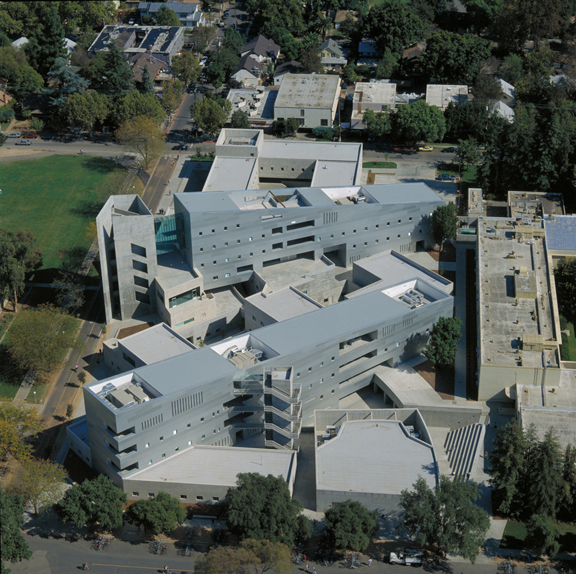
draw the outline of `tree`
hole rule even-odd
[[[78,126],[87,131],[92,131],[94,127],[99,124],[103,124],[110,113],[112,106],[111,102],[108,96],[99,93],[95,91],[79,93],[72,94],[67,98],[62,111],[62,115],[70,125]]]
[[[249,121],[247,113],[239,109],[234,112],[231,117],[231,127],[237,129],[245,129],[249,127]]]
[[[110,530],[122,525],[123,519],[122,509],[127,500],[127,496],[122,490],[115,486],[111,480],[104,475],[100,475],[92,480],[86,480],[80,485],[68,489],[64,496],[56,506],[56,512],[64,523],[72,522],[79,528],[86,525],[93,526],[97,525],[104,530]]]
[[[553,426],[546,431],[543,440],[537,443],[533,449],[527,456],[525,470],[525,509],[531,513],[554,519],[558,511],[563,484],[562,477],[562,457],[557,434]]]
[[[299,121],[295,118],[289,118],[285,120],[274,120],[272,125],[273,131],[277,136],[284,137],[290,137],[295,134],[299,127]]]
[[[30,231],[6,232],[0,230],[0,296],[2,300],[7,299],[12,301],[15,309],[18,302],[18,296],[23,293],[26,275],[42,266],[42,254],[34,246],[36,239]]]
[[[300,54],[300,62],[303,66],[302,71],[305,73],[321,73],[324,67],[321,61],[320,55],[318,51],[318,46],[311,46]]]
[[[462,35],[440,30],[428,38],[426,51],[420,59],[420,66],[423,72],[438,82],[445,83],[463,84],[470,83],[472,78],[476,77],[479,71],[479,65],[480,61],[489,57],[491,53],[491,47],[490,42],[473,35]]]
[[[186,512],[177,499],[161,491],[155,498],[137,501],[132,504],[126,512],[125,521],[138,527],[144,526],[146,531],[156,534],[171,531],[183,523],[186,517]]]
[[[370,542],[371,538],[378,530],[377,521],[377,511],[370,512],[358,501],[348,500],[344,502],[336,504],[326,511],[326,531],[330,539],[335,547],[341,549],[349,549],[358,552],[365,550]]]
[[[43,304],[36,308],[29,308],[22,311],[19,321],[12,324],[8,346],[8,351],[16,363],[23,369],[34,371],[41,380],[63,363],[69,349],[73,344],[77,332],[78,324],[73,317],[59,312],[53,305]]]
[[[431,489],[424,478],[419,477],[411,490],[402,490],[399,506],[404,510],[404,519],[398,530],[405,528],[421,546],[427,543],[436,545],[438,549],[453,554],[460,554],[466,559],[474,563],[478,555],[480,546],[483,542],[490,525],[490,520],[487,512],[474,503],[480,496],[478,484],[459,479],[453,480],[445,476],[441,476],[440,481],[435,490]]]
[[[28,501],[33,505],[35,514],[48,511],[61,498],[63,490],[63,483],[67,475],[62,466],[49,460],[39,459],[34,458],[23,461],[16,484],[17,494],[22,495],[24,499]]]
[[[496,13],[502,2],[502,0],[464,0],[464,2],[469,19],[474,30],[478,32],[491,25],[494,20]]]
[[[494,490],[494,504],[496,511],[508,515],[517,514],[520,507],[520,483],[525,462],[525,452],[526,446],[524,433],[516,421],[510,421],[504,427],[499,427],[494,440],[492,452],[489,456],[490,467],[488,471],[490,475],[490,484]]]
[[[344,67],[342,71],[342,77],[345,82],[350,83],[354,83],[362,79],[361,75],[357,73],[356,69],[357,69],[356,65],[352,62],[348,62]]]
[[[143,116],[139,116],[131,120],[126,121],[116,130],[115,135],[118,142],[130,150],[138,154],[142,159],[144,164],[144,168],[147,169],[151,161],[160,155],[162,151],[165,138],[165,134],[158,126],[157,122],[148,117]]]
[[[411,0],[411,7],[421,20],[433,23],[437,16],[446,10],[446,3],[442,0]]]
[[[32,93],[39,93],[44,83],[43,77],[39,74],[29,65],[24,51],[15,49],[12,45],[0,48],[0,76],[6,80],[8,89],[14,94],[16,98],[21,99],[25,94]]]
[[[70,272],[61,272],[61,275],[53,281],[52,285],[56,288],[57,292],[56,301],[63,313],[73,315],[81,308],[85,301],[84,291],[84,287],[81,276],[76,273]]]
[[[196,100],[190,109],[192,118],[196,122],[197,126],[207,133],[213,134],[220,130],[228,120],[228,116],[231,110],[231,103],[227,100],[219,102],[211,98],[207,98],[203,100]]]
[[[388,79],[392,77],[397,70],[399,65],[399,59],[397,55],[393,54],[389,48],[386,48],[381,59],[378,64],[376,71],[376,78],[381,79]]]
[[[523,62],[521,57],[517,54],[510,54],[505,57],[501,66],[498,72],[502,78],[510,84],[515,85],[523,76]]]
[[[560,545],[558,541],[560,534],[558,527],[550,517],[534,514],[526,525],[527,535],[525,542],[527,547],[535,551],[539,554],[547,555],[551,560],[560,551]]]
[[[457,209],[454,203],[448,203],[448,204],[440,206],[435,210],[432,216],[432,230],[434,239],[437,245],[441,245],[448,239],[455,237],[458,227],[458,222]]]
[[[31,456],[32,448],[29,442],[32,439],[39,433],[42,427],[42,419],[35,410],[31,410],[21,405],[14,405],[7,403],[0,403],[0,460],[5,461],[10,454],[16,461],[23,462]]]
[[[239,32],[231,27],[227,27],[225,33],[224,38],[222,44],[222,46],[230,50],[236,54],[240,54],[243,47],[246,43],[244,35]]]
[[[191,52],[184,52],[183,54],[174,56],[172,60],[171,67],[173,75],[185,85],[187,85],[192,82],[196,82],[201,73],[201,69],[197,58]],[[201,26],[194,29],[201,28],[205,28]]]
[[[254,19],[253,28],[258,32],[265,23],[269,22],[275,25],[284,27],[289,32],[297,37],[302,35],[305,31],[306,26],[303,11],[304,4],[296,0],[247,0],[245,9]]]
[[[145,117],[158,124],[165,119],[166,114],[155,94],[145,94],[135,91],[131,91],[116,100],[115,105],[112,110],[112,119],[115,124],[119,126],[129,120],[132,120],[139,116]]]
[[[291,498],[287,484],[283,478],[270,475],[265,477],[257,473],[238,474],[237,481],[237,487],[229,489],[226,496],[228,503],[226,521],[229,529],[242,539],[249,538],[257,540],[267,539],[273,542],[282,542],[291,548],[295,537],[305,540],[310,537],[311,531],[310,522],[301,513],[303,507],[298,501]]]
[[[3,489],[0,489],[0,521],[2,549],[2,572],[9,572],[9,570],[5,570],[3,562],[7,562],[16,563],[23,560],[27,560],[31,558],[32,552],[29,548],[27,543],[21,533],[20,529],[24,522],[22,515],[24,509],[22,497],[14,494],[6,494]]]
[[[220,546],[211,548],[209,552],[205,555],[201,555],[196,559],[194,569],[195,574],[234,574],[245,571],[244,569],[251,564],[255,557],[245,550],[238,548]]]
[[[292,567],[290,559],[290,550],[286,545],[280,542],[274,542],[265,539],[261,540],[246,539],[241,541],[239,547],[243,550],[250,553],[256,558],[252,560],[252,568],[255,574],[263,574],[269,571],[273,571],[279,574],[290,574]]]
[[[479,73],[474,81],[474,85],[472,89],[472,92],[474,96],[474,102],[477,103],[488,104],[493,103],[501,99],[503,95],[502,89],[499,81],[496,79],[485,74]]]
[[[394,53],[402,53],[405,46],[423,39],[425,28],[423,21],[404,3],[398,0],[385,0],[378,5],[371,7],[367,15],[361,19],[359,26],[365,36],[374,38],[382,54],[387,47]]]
[[[573,325],[576,318],[576,258],[562,258],[558,264],[554,272],[556,287],[557,298],[560,314],[566,317]]]
[[[459,144],[455,155],[463,170],[467,166],[474,165],[478,162],[480,157],[477,142],[472,136],[465,140],[459,140]]]
[[[155,18],[156,24],[158,26],[172,26],[181,27],[182,25],[175,11],[164,5],[157,11]]]
[[[418,100],[414,104],[401,106],[397,109],[397,113],[393,117],[392,131],[396,138],[407,143],[414,144],[421,140],[428,141],[441,141],[446,131],[446,123],[444,115],[440,109],[434,106],[430,106],[423,100]]]
[[[74,412],[74,408],[73,404],[69,403],[67,406],[66,412],[65,415],[65,419],[68,420],[72,418]]]
[[[81,371],[77,376],[78,380],[82,386],[86,383],[86,381],[87,377],[85,372],[83,371]]]
[[[195,46],[195,51],[199,53],[204,51],[206,47],[215,37],[218,29],[214,26],[197,26],[192,29],[192,34],[191,36],[194,42]],[[174,58],[172,61],[174,62]]]
[[[462,336],[461,329],[463,325],[462,320],[458,317],[449,318],[443,317],[439,317],[438,321],[433,325],[427,345],[422,354],[431,361],[434,365],[442,367],[453,363],[456,352],[458,342]]]
[[[566,448],[563,461],[563,493],[560,513],[560,517],[567,520],[576,515],[576,448],[569,444]]]
[[[64,30],[61,24],[56,5],[52,5],[45,15],[40,32],[30,38],[28,43],[24,48],[29,61],[33,68],[45,78],[52,68],[57,58],[65,58],[66,54]]]
[[[209,83],[211,83],[216,89],[220,88],[226,79],[226,73],[223,67],[220,63],[213,63],[205,70],[205,75]]]
[[[142,78],[140,84],[140,90],[145,94],[154,94],[155,92],[149,69],[147,64],[145,64],[142,74]]]
[[[181,102],[184,89],[184,87],[179,80],[164,80],[162,83],[162,98],[160,102],[167,114],[173,114],[178,108]]]
[[[219,64],[224,71],[226,80],[229,79],[230,75],[237,70],[240,59],[238,54],[230,49],[222,46],[219,50],[212,54],[211,58],[212,62],[212,65]]]
[[[115,43],[110,43],[108,52],[104,54],[104,75],[101,79],[101,84],[106,91],[113,94],[124,94],[132,89],[134,80],[132,71],[126,62],[126,58]]]
[[[85,92],[89,85],[88,81],[80,76],[78,72],[78,68],[70,66],[64,58],[56,58],[53,68],[47,75],[47,80],[50,86],[44,90],[50,97],[51,106],[56,114],[58,113],[65,103],[67,99],[71,94]]]
[[[391,129],[391,119],[389,111],[381,112],[375,112],[368,108],[364,113],[363,118],[363,122],[370,135],[374,137],[381,137],[389,134]]]

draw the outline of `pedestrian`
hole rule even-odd
[[[303,554],[303,559],[306,563],[307,559],[307,555],[305,554]]]
[[[372,560],[373,559],[369,558],[368,563],[369,566],[373,565],[372,564]]]
[[[485,453],[485,459],[488,455],[488,453],[486,450]]]
[[[315,566],[313,569],[313,574],[317,574],[315,573],[317,572]]]
[[[77,374],[78,370],[78,364],[76,364],[75,367],[75,371]]]
[[[309,566],[310,565],[306,564],[305,569],[306,572],[309,572]]]

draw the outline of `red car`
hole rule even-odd
[[[30,132],[28,133],[24,133],[22,137],[35,139],[36,138],[39,136],[35,133]]]

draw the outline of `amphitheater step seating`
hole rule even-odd
[[[485,428],[483,424],[475,423],[475,424],[464,426],[453,430],[448,433],[444,446],[450,467],[454,475],[473,478],[478,458],[482,451],[484,442]]]

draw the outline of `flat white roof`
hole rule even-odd
[[[310,312],[322,307],[323,306],[310,298],[291,286],[269,294],[261,292],[247,298],[246,300],[275,320],[281,321]]]
[[[238,473],[256,473],[264,475],[282,476],[290,484],[296,465],[296,452],[269,449],[230,447],[220,447],[196,445],[146,468],[130,476],[130,480],[168,483],[201,484],[230,487],[236,486]]]
[[[275,108],[303,108],[332,109],[337,95],[340,89],[340,77],[336,75],[312,74],[285,74],[282,81],[275,104]]]
[[[344,422],[337,435],[317,448],[316,457],[316,481],[318,490],[399,495],[403,489],[410,489],[419,476],[423,477],[431,488],[436,487],[436,463],[433,450],[431,446],[409,435],[402,423],[395,421],[365,420]]]
[[[431,105],[443,108],[447,107],[451,101],[456,104],[466,104],[468,100],[468,87],[465,85],[454,85],[432,84],[428,84],[426,90],[426,102]]]
[[[369,104],[380,104],[392,106],[395,102],[396,90],[396,84],[386,81],[378,81],[374,82],[358,82],[355,87],[354,97],[353,101]]]

